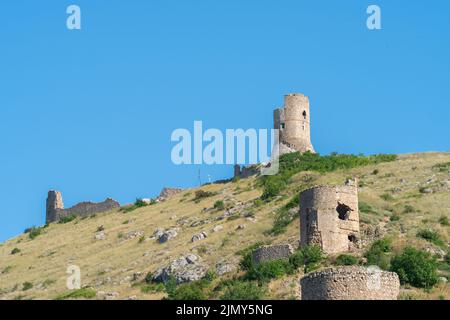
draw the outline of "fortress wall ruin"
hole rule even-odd
[[[70,208],[64,209],[64,206],[62,198],[61,192],[52,190],[48,192],[47,202],[46,221],[48,223],[58,221],[65,217],[70,216],[76,216],[83,217],[92,215],[98,213],[109,211],[115,209],[120,208],[120,204],[116,201],[112,199],[108,198],[103,202],[96,203],[92,202],[82,202]]]
[[[279,244],[281,245],[264,246],[257,249],[252,253],[252,257],[255,264],[260,264],[261,262],[265,262],[290,257],[294,251],[291,245],[287,244]]]
[[[308,274],[300,280],[302,300],[396,300],[399,293],[400,284],[398,276],[396,273],[361,267],[341,267],[339,268],[331,268]]]

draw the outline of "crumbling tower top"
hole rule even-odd
[[[309,98],[303,94],[299,93],[285,94],[284,101],[284,108],[279,108],[274,110],[274,128],[279,130],[280,134],[280,143],[293,151],[306,152],[308,151],[315,152],[311,143],[310,132],[310,117]]]

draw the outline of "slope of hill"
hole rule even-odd
[[[309,171],[300,172],[289,178],[287,186],[276,196],[267,201],[259,200],[263,192],[259,178],[253,177],[183,191],[166,201],[152,205],[119,210],[65,223],[53,223],[44,228],[25,233],[0,245],[0,299],[54,299],[68,293],[66,282],[68,265],[80,266],[82,284],[97,295],[92,298],[137,299],[160,299],[168,295],[164,290],[156,288],[149,290],[143,279],[148,272],[152,272],[185,254],[195,253],[211,271],[224,266],[231,271],[213,280],[209,297],[220,297],[220,287],[216,286],[224,279],[230,279],[242,273],[239,269],[240,251],[257,243],[290,243],[297,248],[299,237],[299,220],[293,216],[274,228],[274,221],[280,221],[280,214],[288,214],[281,209],[303,189],[316,184],[343,184],[347,177],[357,177],[360,185],[359,194],[361,221],[361,228],[370,240],[385,237],[392,238],[394,255],[408,245],[439,255],[439,276],[449,279],[450,271],[448,256],[450,205],[450,153],[424,153],[398,156],[396,160],[324,173]],[[299,270],[294,274],[279,277],[268,283],[265,297],[275,299],[298,298],[298,280],[303,272]],[[400,298],[423,299],[439,298],[450,299],[450,290],[442,278],[440,283],[428,290],[403,285]],[[156,240],[154,234],[156,229],[176,231],[176,236],[163,243]],[[364,264],[364,253],[370,244],[369,240],[365,246],[352,254]],[[321,266],[333,265],[336,257],[326,257]],[[432,231],[434,238],[417,236],[424,230]],[[205,231],[206,238],[193,242],[192,237]]]

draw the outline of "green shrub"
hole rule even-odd
[[[422,238],[438,246],[441,246],[445,245],[445,244],[441,237],[436,231],[428,229],[423,229],[418,231],[417,236],[418,237]]]
[[[225,207],[224,201],[220,200],[219,200],[215,202],[214,205],[214,209],[219,210],[223,210]]]
[[[371,205],[361,201],[358,206],[360,212],[367,213],[377,213],[375,209]]]
[[[394,199],[392,195],[387,193],[383,193],[385,194],[380,195],[380,198],[386,201],[392,201]]]
[[[392,242],[389,238],[385,238],[376,241],[371,245],[370,249],[366,251],[365,256],[367,260],[367,265],[378,265],[381,269],[385,270],[389,269],[390,256],[389,254],[392,249]]]
[[[152,272],[148,272],[146,275],[145,280],[146,283],[151,283],[153,282],[154,274]]]
[[[182,284],[176,287],[175,289],[168,292],[168,298],[172,300],[206,300],[208,297],[206,293],[206,289],[210,282],[203,280],[194,281],[189,283]]]
[[[254,205],[255,207],[259,207],[263,205],[265,203],[260,199],[255,199],[254,201]]]
[[[98,229],[95,231],[100,232],[105,230],[105,229],[103,225],[100,226],[96,228]]]
[[[272,198],[280,194],[281,191],[285,189],[286,185],[286,183],[281,176],[272,176],[275,178],[269,179],[268,179],[264,186],[263,195],[262,193],[261,199],[263,200],[267,200]]]
[[[411,205],[405,205],[404,207],[404,211],[402,212],[406,213],[410,213],[415,212],[414,206],[413,208]]]
[[[292,271],[292,267],[287,259],[281,259],[277,260],[270,261],[262,262],[257,265],[252,267],[247,273],[245,277],[246,280],[256,280],[261,283],[265,283],[270,281],[272,279],[278,278]]]
[[[11,255],[13,255],[21,252],[22,251],[18,248],[13,248],[11,252]]]
[[[373,170],[372,174],[374,175],[378,175],[379,171],[380,170],[376,169],[374,170]]]
[[[400,215],[395,213],[393,213],[390,217],[390,221],[395,222],[395,221],[399,221],[400,219]]]
[[[354,256],[347,254],[340,254],[336,259],[335,264],[338,265],[345,266],[349,266],[358,264],[358,259]]]
[[[155,204],[156,204],[156,201],[153,199],[150,200],[150,203],[147,202],[142,199],[138,198],[137,198],[134,203],[133,205],[129,205],[121,208],[120,211],[124,213],[128,213],[140,208]]]
[[[34,239],[40,235],[41,235],[42,231],[42,228],[36,227],[32,227],[31,229],[30,227],[29,233],[29,237],[30,239]]]
[[[58,222],[58,223],[63,224],[68,223],[76,219],[76,216],[74,215],[70,215],[68,216],[62,217]]]
[[[266,291],[264,287],[253,281],[240,281],[236,280],[227,285],[220,299],[225,300],[260,300],[264,299]]]
[[[211,192],[202,190],[198,190],[195,192],[195,196],[193,200],[196,202],[198,202],[203,199],[206,198],[216,195],[216,193],[215,192]]]
[[[449,220],[447,216],[442,215],[439,219],[440,220],[438,220],[441,225],[444,226],[450,226],[450,224]]]
[[[87,287],[85,288],[77,289],[58,296],[57,295],[56,300],[76,299],[91,299],[95,297],[96,297],[96,292],[93,288],[89,288]]]
[[[322,252],[320,247],[316,246],[303,246],[292,255],[289,259],[289,261],[293,268],[296,269],[303,267],[305,273],[312,271],[318,268],[323,258]]]
[[[33,286],[34,285],[30,282],[24,282],[23,285],[22,290],[25,291],[26,291],[32,288]]]
[[[277,210],[274,221],[273,226],[269,231],[269,234],[274,235],[278,235],[286,231],[287,226],[288,226],[295,220],[299,218],[298,211],[290,210],[299,206],[299,196],[294,196],[286,205]]]
[[[214,281],[217,277],[217,275],[214,270],[209,270],[203,278],[204,281],[205,279],[205,281],[210,283],[210,282]]]
[[[436,270],[437,268],[437,264],[436,259],[426,252],[415,249],[411,247],[408,247],[404,249],[403,253],[394,257],[391,262],[391,270],[397,273],[402,284],[409,284],[421,288],[430,288],[438,282],[438,278]]]
[[[14,267],[10,265],[8,266],[7,266],[4,268],[3,269],[1,272],[1,274],[6,274],[10,272],[13,268]]]
[[[450,170],[450,162],[446,163],[443,163],[434,165],[434,166],[431,168],[436,169],[442,172],[446,172],[446,171]]]
[[[57,280],[51,279],[46,279],[42,284],[44,288],[47,288],[57,282],[55,281]]]
[[[167,280],[164,282],[165,290],[168,294],[170,298],[170,296],[175,294],[175,290],[177,289],[177,285],[178,285],[176,280],[175,277],[171,276],[169,276]]]
[[[147,202],[140,198],[137,198],[135,201],[134,206],[138,207],[136,208],[145,207],[149,205]]]
[[[141,288],[140,287],[142,293],[149,293],[164,292],[165,290],[165,285],[162,283],[149,283],[142,285]]]

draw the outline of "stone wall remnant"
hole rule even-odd
[[[373,267],[368,268],[352,266],[348,267],[330,268],[315,272],[309,273],[300,280],[302,300],[396,300],[399,294],[400,284],[398,275],[393,272],[389,272]]]
[[[256,265],[265,262],[285,258],[289,258],[293,254],[294,250],[290,244],[278,244],[280,245],[263,246],[253,251],[252,256],[253,260]]]
[[[103,202],[96,203],[92,202],[81,202],[70,208],[64,209],[64,206],[61,192],[52,190],[48,192],[46,207],[46,222],[49,223],[61,220],[62,218],[70,216],[82,217],[89,216],[94,214],[113,210],[114,209],[120,208],[120,204],[116,201],[112,199],[108,198]]]

